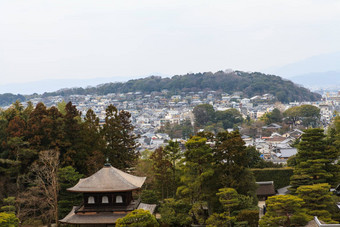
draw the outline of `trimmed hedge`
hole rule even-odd
[[[274,181],[275,190],[290,185],[290,178],[293,174],[293,168],[289,167],[284,167],[286,168],[273,168],[255,169],[251,169],[254,175],[257,182],[262,181]]]

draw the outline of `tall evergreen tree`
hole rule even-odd
[[[217,134],[215,141],[214,152],[214,161],[216,162],[216,166],[217,170],[215,172],[218,177],[220,183],[219,188],[226,187],[230,187],[236,189],[238,193],[245,195],[249,195],[255,197],[255,192],[256,188],[255,179],[251,171],[247,168],[250,164],[251,161],[245,144],[240,135],[237,131],[229,133],[230,132],[226,131]]]
[[[76,193],[68,192],[67,189],[75,185],[83,175],[78,173],[73,167],[69,166],[63,168],[59,168],[58,173],[58,181],[60,186],[60,190],[58,198],[58,202],[59,218],[62,218],[66,216],[75,204],[79,204],[82,200],[82,195],[78,193]]]
[[[177,192],[181,197],[185,197],[192,203],[200,201],[208,201],[214,193],[209,182],[214,174],[214,170],[212,164],[212,151],[210,147],[207,143],[207,139],[199,136],[195,136],[187,141],[186,146],[186,150],[184,154],[183,167],[184,174],[181,178],[183,185],[178,188]]]
[[[26,137],[31,146],[31,148],[36,150],[39,151],[47,149],[51,148],[50,147],[51,142],[52,138],[49,135],[49,133],[45,131],[50,129],[49,128],[48,111],[46,107],[43,103],[38,103],[33,111],[31,112],[27,125]]]
[[[76,170],[82,173],[86,173],[87,171],[86,161],[89,155],[84,138],[82,135],[83,125],[82,126],[81,112],[77,110],[76,106],[70,102],[65,105],[65,114],[63,117],[63,131],[62,129],[63,135],[62,143],[60,146],[61,162],[64,166],[69,165],[74,166]]]
[[[291,178],[291,186],[292,186],[290,190],[294,193],[299,186],[304,185],[308,185],[322,183],[328,183],[334,185],[338,179],[336,179],[338,175],[339,168],[335,161],[338,157],[339,151],[331,145],[326,142],[325,136],[322,129],[308,129],[302,136],[299,144],[298,145],[298,152],[296,156],[296,163],[294,171],[294,174]]]
[[[166,154],[167,159],[169,160],[171,164],[172,176],[172,182],[171,184],[173,192],[173,197],[175,196],[177,188],[177,184],[176,177],[177,177],[176,172],[177,163],[178,163],[182,156],[181,150],[180,149],[179,144],[177,141],[173,141],[171,140],[167,143],[170,143],[165,147],[164,151]]]
[[[195,117],[195,125],[196,127],[200,127],[204,126],[209,122],[213,122],[215,119],[215,111],[212,105],[208,104],[202,104],[197,106],[193,109],[193,113]]]
[[[89,109],[86,114],[84,121],[82,133],[82,135],[84,139],[84,143],[85,143],[89,154],[86,162],[87,166],[87,169],[88,173],[93,173],[99,170],[103,165],[105,161],[104,151],[105,143],[102,136],[101,137],[100,130],[99,119],[96,115],[92,109]]]
[[[160,196],[162,200],[169,197],[169,191],[171,184],[171,169],[172,165],[170,161],[166,159],[166,154],[163,148],[164,147],[158,147],[152,154],[150,158],[152,161],[153,171],[155,175],[155,182],[157,189],[158,187],[157,191],[161,192],[161,196]]]
[[[124,169],[130,168],[136,161],[138,157],[138,153],[136,150],[139,144],[135,140],[139,137],[132,133],[134,128],[130,121],[131,113],[124,111],[118,111],[116,107],[110,104],[106,109],[105,123],[102,128],[102,135],[106,144],[105,155],[109,160],[112,165],[117,168]]]

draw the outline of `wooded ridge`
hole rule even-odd
[[[66,88],[53,92],[46,92],[41,95],[34,94],[35,97],[39,96],[43,97],[54,96],[85,95],[93,94],[102,95],[106,95],[110,93],[116,93],[139,92],[150,93],[154,91],[159,92],[163,90],[167,90],[172,94],[178,94],[182,92],[190,92],[207,91],[212,90],[225,92],[231,94],[235,92],[243,92],[243,96],[249,98],[257,95],[270,94],[275,96],[278,101],[285,103],[293,101],[316,101],[321,99],[321,95],[314,93],[303,87],[297,85],[290,81],[274,75],[269,75],[257,72],[251,72],[233,71],[229,72],[219,71],[215,73],[210,72],[198,73],[194,73],[183,75],[176,75],[170,78],[163,78],[159,76],[152,76],[144,78],[131,80],[124,82],[116,82],[101,84],[95,87],[79,88]],[[17,95],[8,93],[4,94],[0,94],[0,106],[10,105],[17,100],[24,102],[33,95],[24,96],[19,94]]]
[[[103,95],[111,93],[143,92],[147,92],[167,90],[173,94],[184,92],[196,92],[206,90],[219,90],[230,94],[237,92],[242,91],[244,95],[249,98],[256,95],[271,94],[275,96],[277,100],[286,103],[292,101],[315,101],[321,99],[321,95],[311,92],[307,89],[299,86],[290,81],[282,79],[280,76],[268,75],[257,72],[251,72],[251,73],[239,71],[227,72],[219,71],[215,73],[210,72],[181,75],[176,75],[171,78],[163,78],[159,76],[152,76],[140,79],[130,80],[124,83],[120,82],[102,84],[95,87],[63,89],[55,92],[45,93],[42,95],[43,97],[60,95],[63,96],[79,94],[78,95],[94,94]]]

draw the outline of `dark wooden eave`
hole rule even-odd
[[[98,212],[87,213],[83,214],[79,214],[75,213],[75,211],[78,207],[75,206],[67,216],[61,220],[60,221],[61,223],[70,224],[115,224],[118,219],[123,217],[126,216],[126,213],[102,212],[96,213]]]

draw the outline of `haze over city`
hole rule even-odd
[[[24,1],[13,0],[0,2],[0,74],[2,79],[0,83],[0,93],[9,92],[22,93],[35,92],[43,92],[42,86],[34,83],[35,88],[30,89],[29,82],[54,80],[52,90],[57,87],[94,85],[102,82],[121,81],[153,75],[170,76],[192,72],[216,71],[230,69],[248,71],[258,71],[277,74],[287,78],[302,74],[318,72],[339,71],[336,60],[340,50],[340,30],[340,2],[335,0],[317,1],[273,1],[267,0],[251,1],[247,0],[237,1],[99,1]],[[325,59],[315,64],[315,59]]]

